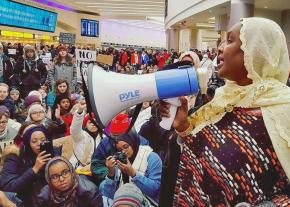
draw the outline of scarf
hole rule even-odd
[[[2,133],[1,131],[0,134],[0,141],[5,139],[7,135],[8,129],[8,123],[7,126]]]
[[[289,125],[290,121],[290,88],[286,86],[290,66],[287,46],[284,34],[279,25],[272,21],[267,19],[253,17],[255,18],[245,18],[241,20],[241,24],[240,39],[242,42],[241,48],[244,53],[244,63],[248,74],[248,78],[252,80],[252,84],[245,86],[240,86],[236,83],[232,81],[226,81],[225,85],[217,90],[215,96],[212,101],[202,107],[190,117],[190,121],[195,127],[191,134],[194,135],[207,126],[216,123],[222,119],[227,112],[231,112],[234,107],[251,108],[260,108],[262,113],[266,128],[270,136],[274,148],[280,162],[288,178],[290,179],[290,129]]]
[[[79,178],[70,162],[65,158],[63,157],[57,156],[59,157],[55,157],[48,162],[45,168],[45,178],[49,186],[50,191],[50,195],[49,206],[56,207],[75,207],[76,196],[77,192],[77,188],[79,184]],[[71,187],[68,191],[64,192],[59,192],[55,190],[49,177],[49,169],[51,165],[57,161],[64,162],[69,168],[70,172],[72,175],[72,179],[73,181]]]

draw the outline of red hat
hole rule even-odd
[[[62,51],[63,50],[67,51],[67,48],[64,46],[62,45],[58,47],[58,51]]]
[[[126,132],[130,124],[130,122],[129,118],[127,114],[120,114],[116,116],[111,122],[109,128],[110,133],[113,134],[121,134]]]
[[[91,115],[87,114],[85,116],[83,122],[83,128],[85,128],[87,124],[88,121],[95,118],[94,114],[92,112]]]

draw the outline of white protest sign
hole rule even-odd
[[[43,63],[47,64],[51,64],[52,58],[51,53],[45,53],[45,55],[41,55],[40,58],[42,59]]]
[[[91,64],[84,62],[83,62],[82,66],[82,70],[85,81],[87,82],[88,76],[88,71],[89,67],[93,67],[94,65],[93,63],[89,63]],[[77,81],[78,83],[82,83],[81,72],[81,67],[80,69],[81,63],[81,61],[77,61]]]
[[[78,60],[81,61],[96,61],[96,55],[97,57],[96,51],[88,50],[84,50],[77,49],[75,50],[76,58],[77,62]]]
[[[96,61],[96,51],[88,50],[84,50],[76,49],[75,51],[77,66],[77,82],[82,83],[81,75],[81,71],[80,66],[82,61],[83,62],[82,67],[83,75],[85,80],[87,80],[88,74],[88,69],[91,65],[91,67],[94,65],[90,64],[86,63],[87,62]]]
[[[16,53],[16,49],[8,49],[8,54],[11,55],[15,55]]]

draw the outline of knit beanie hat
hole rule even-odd
[[[121,114],[117,115],[111,122],[110,125],[109,130],[111,134],[121,134],[126,132],[130,124],[130,122],[129,118],[127,114]]]
[[[25,53],[29,50],[33,50],[35,53],[35,50],[33,46],[29,45],[25,45],[24,48],[23,48]]]
[[[45,135],[46,139],[48,139],[47,133],[47,129],[42,125],[35,125],[37,126],[33,126],[26,130],[23,135],[23,142],[25,146],[29,146],[30,140],[31,140],[31,136],[34,132],[39,131],[43,132]]]
[[[17,94],[15,93],[20,94],[20,92],[18,88],[13,86],[13,87],[10,88],[10,94]]]
[[[31,121],[31,114],[35,112],[38,112],[43,111],[45,114],[45,109],[39,104],[34,104],[32,105],[31,105],[28,111],[28,115],[26,121]]]
[[[42,96],[40,92],[38,91],[35,90],[31,91],[28,95],[28,96],[35,95],[33,96],[38,96],[40,99],[41,101],[42,97]]]
[[[1,105],[0,108],[0,113],[1,115],[4,114],[2,115],[7,114],[8,117],[10,117],[10,113],[8,108],[4,105]],[[0,118],[2,118],[1,116]]]
[[[85,128],[89,120],[96,118],[95,117],[93,113],[89,114],[91,115],[87,114],[85,116],[83,122],[83,128]]]
[[[117,207],[121,205],[127,205],[131,207],[150,207],[150,205],[148,201],[143,195],[141,191],[135,184],[131,183],[127,183],[119,188],[116,192],[114,196],[114,199],[112,207]]]
[[[41,102],[40,97],[36,95],[29,95],[31,96],[27,96],[25,99],[24,104],[25,108],[29,108],[32,104],[38,103],[40,104]]]

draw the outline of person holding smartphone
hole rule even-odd
[[[51,158],[51,154],[45,151],[41,151],[41,143],[50,139],[47,134],[47,129],[42,125],[35,125],[33,124],[24,130],[23,136],[23,146],[19,148],[15,145],[12,145],[6,148],[3,154],[4,165],[3,166],[0,182],[0,190],[8,192],[15,192],[17,195],[23,202],[25,206],[29,206],[33,207],[38,205],[36,205],[37,196],[42,188],[47,184],[45,180],[44,172],[44,168],[46,164]],[[54,150],[54,155],[61,155],[61,150],[58,148]]]

